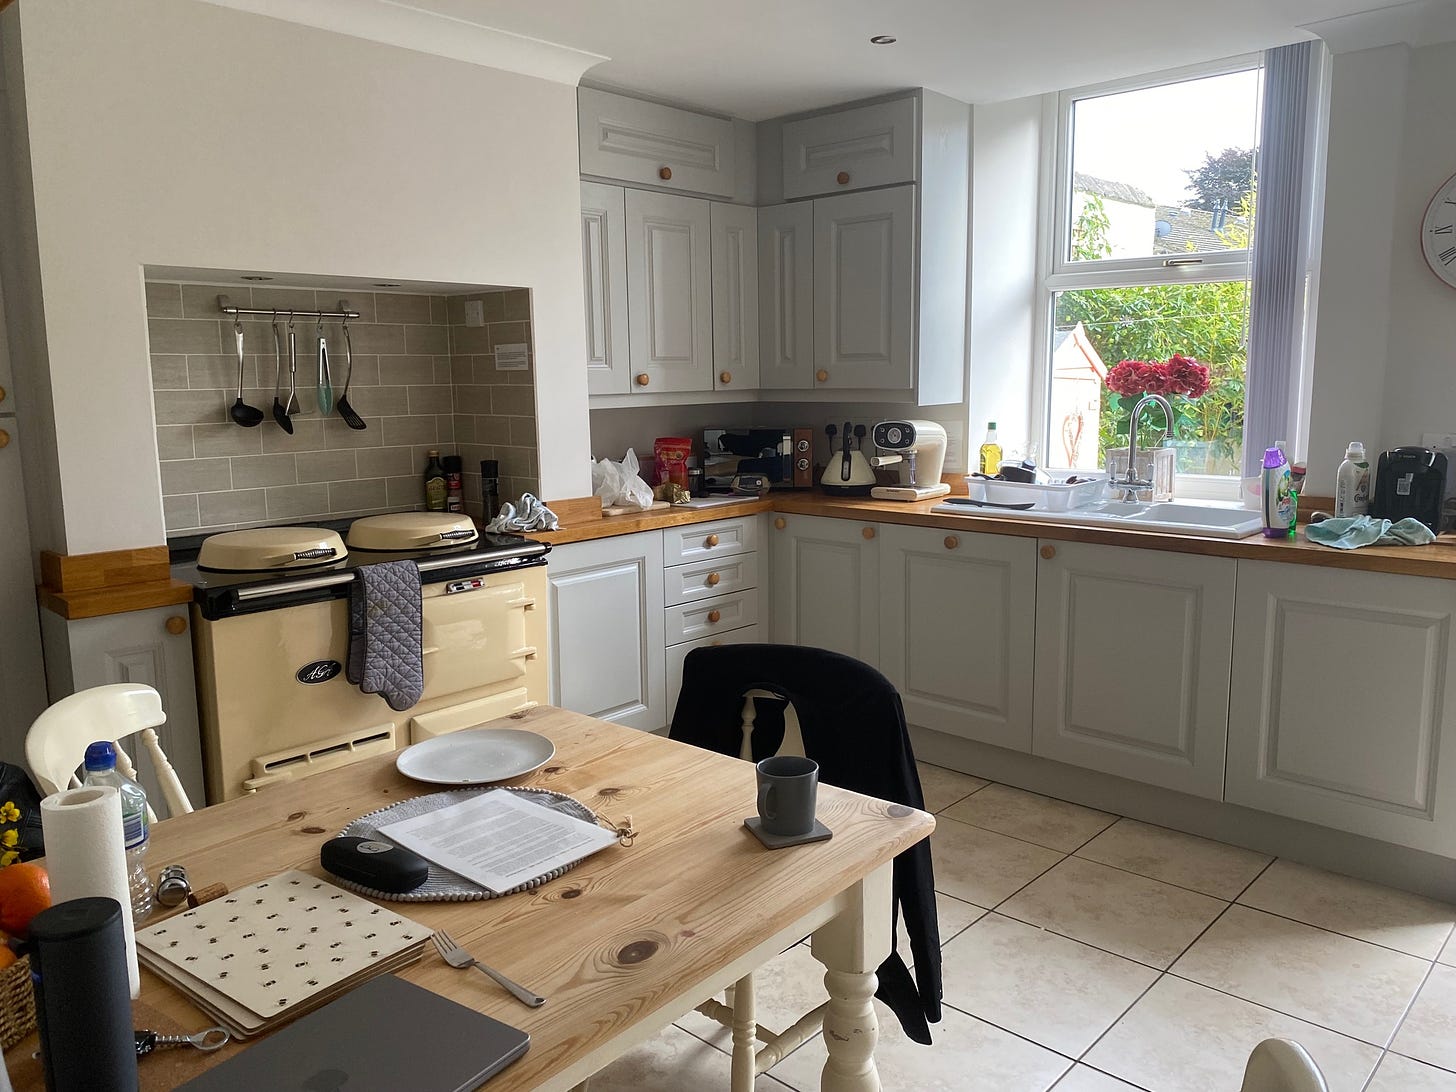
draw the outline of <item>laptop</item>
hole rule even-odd
[[[179,1092],[295,1092],[470,1092],[528,1051],[528,1034],[394,976],[383,974],[294,1022],[181,1086]]]

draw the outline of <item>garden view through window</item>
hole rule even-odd
[[[1059,251],[1048,280],[1053,323],[1050,343],[1047,464],[1083,468],[1106,467],[1108,449],[1127,447],[1128,414],[1143,389],[1167,396],[1174,409],[1172,428],[1164,438],[1161,412],[1144,411],[1139,447],[1159,444],[1175,448],[1178,474],[1237,478],[1242,452],[1250,290],[1248,252],[1255,211],[1260,69],[1249,67],[1203,77],[1071,98],[1062,123],[1070,129],[1069,151],[1061,173]],[[1106,381],[1120,361],[1164,362],[1189,357],[1208,368],[1206,389],[1162,385],[1154,368],[1146,385]]]

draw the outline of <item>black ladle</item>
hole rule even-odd
[[[346,384],[336,404],[337,411],[352,430],[363,430],[367,428],[367,424],[353,408],[348,401],[348,393],[352,377],[352,350],[346,318],[342,324],[342,332],[345,348]]]
[[[236,400],[230,409],[231,419],[237,424],[244,427],[254,427],[260,424],[264,417],[264,412],[245,403],[242,396],[244,369],[244,334],[240,318],[235,315],[235,335],[238,366],[238,383]]]
[[[286,433],[293,434],[294,426],[280,397],[282,371],[284,364],[284,353],[281,334],[275,313],[272,325],[277,365],[272,413],[274,419]]]

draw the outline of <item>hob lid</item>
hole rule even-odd
[[[314,527],[292,526],[272,526],[220,533],[205,539],[199,551],[197,560],[198,568],[226,572],[259,572],[297,570],[332,565],[347,559],[348,553],[343,541],[335,531]]]
[[[348,547],[359,550],[399,552],[458,547],[474,543],[479,537],[479,533],[470,517],[461,513],[446,513],[413,511],[362,517],[351,524],[347,533]]]

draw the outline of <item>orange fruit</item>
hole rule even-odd
[[[17,863],[0,869],[0,929],[11,935],[24,937],[31,919],[38,913],[51,905],[49,878],[43,866],[33,863]]]
[[[0,970],[2,970],[15,962],[17,958],[16,954],[6,945],[0,945]]]

